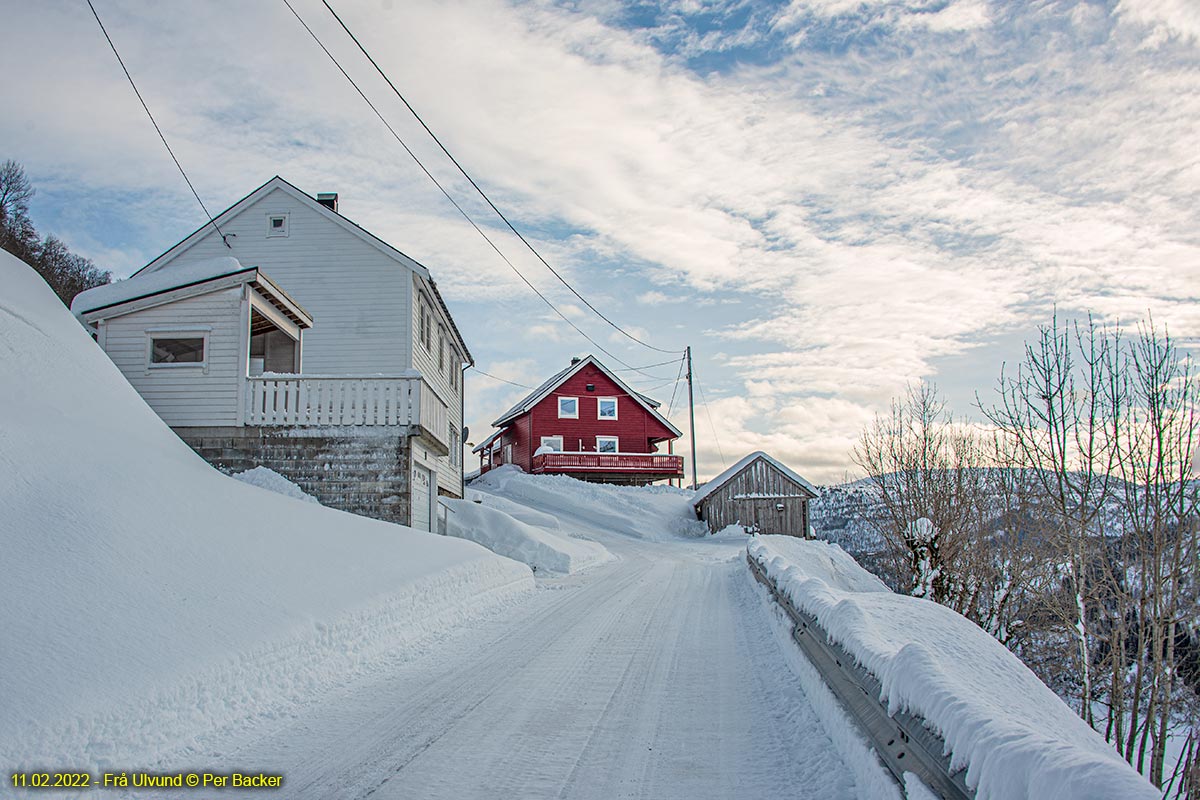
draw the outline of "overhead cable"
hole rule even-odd
[[[553,311],[572,328],[595,347],[618,363],[631,369],[635,369],[598,343],[574,323],[522,274],[486,233],[451,195],[403,140],[374,104],[315,33],[287,0],[282,1],[322,50],[418,166],[463,217],[525,284],[532,291]]]
[[[680,353],[684,352],[666,349],[650,344],[627,331],[599,310],[566,280],[541,254],[512,223],[447,148],[421,117],[338,14],[327,0],[321,0],[325,6],[343,29],[412,115],[485,202],[536,258],[578,299],[606,323],[629,339],[649,349],[665,353]]]
[[[86,0],[102,32],[138,99],[174,163],[211,224],[220,236],[226,247],[230,248],[226,235],[223,234],[195,188],[179,160],[176,156],[133,79],[130,72],[100,18],[96,9],[91,0]]]

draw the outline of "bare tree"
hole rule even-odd
[[[964,551],[965,533],[975,509],[970,497],[977,476],[970,474],[977,455],[975,440],[955,425],[935,387],[925,382],[908,388],[904,397],[893,401],[889,415],[878,415],[864,431],[852,457],[865,470],[880,499],[884,513],[878,528],[907,572],[909,593],[959,608],[965,587],[954,565]]]
[[[1071,330],[1060,327],[1057,313],[1051,325],[1040,327],[1038,341],[1026,346],[1025,356],[1014,377],[1002,373],[998,388],[1000,403],[984,412],[996,427],[1015,442],[1020,461],[1036,477],[1054,515],[1053,537],[1064,558],[1070,590],[1070,605],[1061,609],[1075,642],[1074,659],[1080,681],[1079,714],[1094,726],[1091,627],[1094,620],[1093,567],[1102,556],[1104,533],[1102,511],[1113,490],[1113,475],[1118,457],[1113,434],[1125,400],[1112,389],[1113,359],[1119,336],[1100,329],[1092,320]]]

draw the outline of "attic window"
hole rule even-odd
[[[607,419],[614,420],[618,419],[617,412],[617,398],[613,397],[600,397],[597,401],[597,418],[603,420]]]
[[[558,417],[563,418],[578,419],[579,416],[578,411],[579,402],[577,397],[558,397]]]
[[[288,237],[288,214],[274,214],[268,216],[268,228],[267,237]]]

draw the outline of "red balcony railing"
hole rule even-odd
[[[582,472],[655,475],[663,477],[683,477],[683,457],[679,455],[578,452],[556,452],[534,455],[532,463],[532,473],[578,473]]]

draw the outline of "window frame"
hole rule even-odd
[[[560,396],[557,399],[558,419],[579,419],[579,411],[580,397]],[[564,401],[569,401],[575,402],[574,413],[568,414],[564,414],[562,405]]]
[[[619,440],[619,436],[603,435],[598,435],[596,438],[596,453],[609,453],[616,454],[620,452]],[[601,450],[601,440],[608,441],[612,441],[614,450]]]
[[[446,360],[446,341],[445,328],[439,322],[438,329],[438,372],[445,370]]]
[[[557,447],[554,452],[564,452],[564,437],[560,434],[555,436],[544,436],[540,437],[540,445],[538,449],[546,446],[546,441],[548,440],[557,441]]]
[[[597,397],[597,420],[618,420],[618,411],[619,405],[617,397]],[[601,413],[602,404],[607,401],[612,401],[613,407],[613,414],[610,416],[606,416]]]
[[[146,330],[146,370],[190,368],[199,368],[205,370],[209,367],[210,344],[210,330],[184,329],[172,329],[168,330]],[[159,339],[202,339],[202,357],[200,361],[178,362],[157,362],[153,361],[154,349],[154,342]]]
[[[287,211],[282,213],[267,213],[267,238],[287,238],[290,234],[290,215]],[[273,223],[275,219],[282,219],[283,223],[281,228],[276,229]]]

